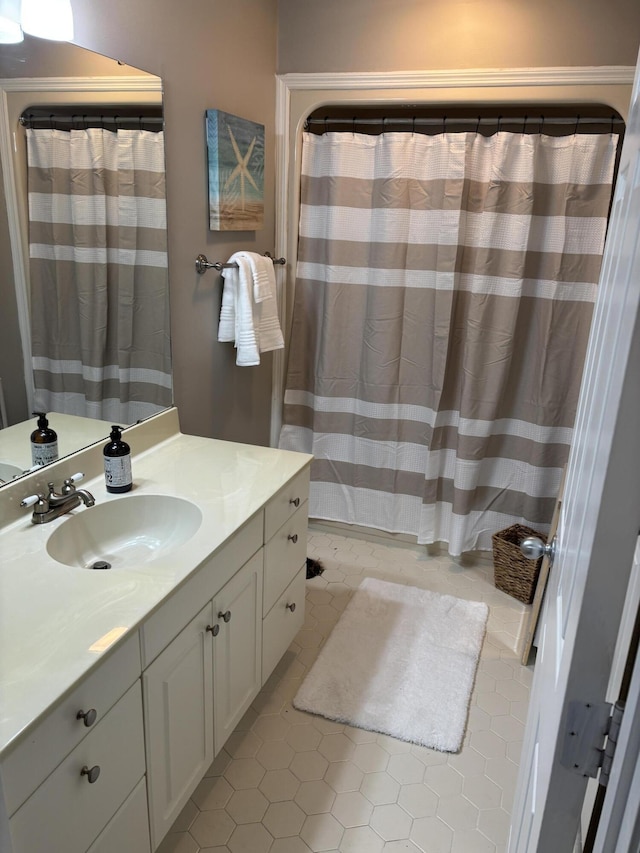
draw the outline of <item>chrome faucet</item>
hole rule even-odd
[[[46,496],[38,494],[26,497],[20,503],[21,507],[34,506],[31,521],[35,524],[46,523],[55,519],[77,507],[82,503],[89,508],[95,504],[95,499],[91,493],[83,489],[76,489],[75,484],[84,478],[84,474],[78,473],[69,478],[65,479],[60,493],[56,493],[54,483],[48,483],[48,492]]]

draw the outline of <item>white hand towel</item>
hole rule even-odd
[[[252,268],[254,301],[256,302],[257,328],[258,345],[261,353],[285,347],[277,312],[276,283],[274,265],[271,258],[247,251],[246,255]]]
[[[258,303],[271,298],[275,299],[276,293],[276,285],[273,261],[268,257],[247,251],[246,256],[251,266],[253,278],[253,289],[254,301]]]
[[[229,259],[229,263],[238,265],[222,270],[225,281],[218,334],[218,340],[223,341],[234,340],[237,351],[236,364],[240,366],[257,366],[260,362],[253,308],[253,278],[250,265],[243,253],[236,253]],[[224,297],[228,287],[230,292]],[[230,332],[233,323],[233,333]]]
[[[237,291],[239,280],[238,270],[234,268],[234,270],[223,270],[221,275],[225,278],[223,289],[219,321],[218,334],[218,341],[223,342],[235,341],[235,324]],[[235,275],[230,274],[235,271]]]
[[[265,352],[279,349],[284,347],[284,341],[277,314],[277,306],[275,298],[262,301],[257,307],[259,313],[258,332],[258,344],[260,352]]]
[[[234,254],[228,261],[238,266],[226,268],[221,272],[225,280],[219,322],[218,341],[234,341],[237,349],[236,365],[253,366],[260,363],[259,353],[284,348],[284,341],[278,318],[277,307],[275,274],[272,260],[256,253],[240,251]]]

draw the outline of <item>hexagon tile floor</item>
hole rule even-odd
[[[211,767],[159,849],[159,853],[338,853],[504,853],[533,668],[521,666],[514,651],[528,608],[494,588],[491,562],[486,559],[460,566],[446,556],[427,557],[424,549],[399,547],[342,536],[318,527],[309,532],[308,554],[323,561],[324,575],[307,582],[307,605],[305,626]],[[441,753],[297,711],[290,703],[307,671],[355,589],[366,575],[489,603],[490,616],[475,685],[464,744],[460,754]]]

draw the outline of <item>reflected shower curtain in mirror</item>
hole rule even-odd
[[[30,298],[35,409],[83,415],[129,425],[172,404],[166,229],[164,134],[135,130],[27,130],[30,263]]]
[[[351,133],[304,134],[298,265],[280,447],[314,454],[309,516],[414,536],[419,544],[446,542],[452,556],[476,548],[491,549],[491,534],[518,521],[544,532],[549,522],[569,448],[604,241],[617,143],[616,135],[545,136],[500,132],[488,137],[473,133],[363,135]]]

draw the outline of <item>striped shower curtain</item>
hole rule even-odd
[[[172,404],[166,229],[164,134],[145,131],[90,129],[86,130],[27,130],[30,263],[30,297],[35,409],[82,415],[129,424]]]
[[[606,228],[617,140],[613,134],[556,137],[499,132],[487,138],[476,133],[366,135],[350,133],[304,134],[298,266],[280,447],[314,453],[309,516],[415,536],[418,543],[446,542],[452,556],[476,548],[491,549],[491,534],[516,522],[546,531],[569,450]]]

